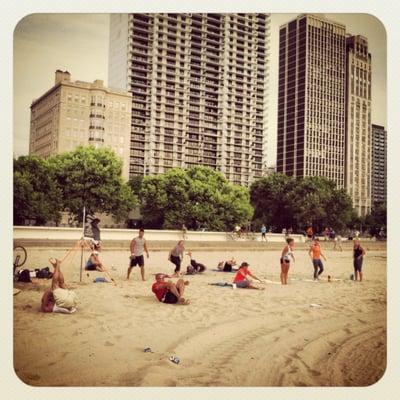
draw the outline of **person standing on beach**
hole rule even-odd
[[[314,238],[309,250],[309,254],[313,264],[314,268],[314,281],[319,280],[319,277],[322,273],[324,269],[323,264],[321,260],[321,256],[323,257],[326,262],[326,257],[322,254],[320,245],[319,240],[318,238]]]
[[[361,282],[363,277],[362,270],[363,258],[365,254],[365,252],[364,248],[360,245],[360,241],[357,239],[354,240],[353,255],[354,277],[355,281],[359,280]]]
[[[175,265],[174,276],[179,276],[180,272],[181,263],[183,259],[183,254],[185,249],[184,246],[184,241],[180,240],[174,248],[170,251],[168,256],[168,260]]]
[[[283,249],[281,255],[280,261],[281,267],[281,272],[280,277],[282,286],[287,284],[288,272],[290,267],[290,263],[291,259],[295,262],[294,252],[293,254],[294,244],[294,239],[290,238],[286,239],[287,244]]]
[[[261,228],[261,241],[263,241],[267,242],[266,235],[267,229],[265,225],[263,224]]]
[[[127,273],[127,280],[129,280],[130,274],[133,267],[139,265],[141,272],[142,281],[145,281],[144,260],[143,255],[145,251],[149,259],[149,253],[147,247],[146,241],[144,238],[144,229],[141,228],[139,231],[139,236],[133,239],[130,244],[130,250],[131,254],[130,259],[130,264]]]

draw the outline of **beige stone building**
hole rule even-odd
[[[127,181],[129,177],[129,168],[131,129],[131,113],[132,95],[125,91],[107,88],[101,80],[96,80],[92,83],[71,80],[70,72],[57,70],[55,74],[55,85],[40,97],[32,102],[31,107],[30,140],[29,153],[45,157],[75,149],[79,145],[92,145],[97,148],[105,146],[110,148],[123,160],[123,169],[122,176]]]
[[[346,38],[346,70],[347,68],[346,97],[347,101],[346,108],[346,188],[348,193],[352,199],[354,208],[360,216],[364,216],[370,212],[371,208],[371,56],[368,52],[368,39],[360,35],[355,36],[350,36]]]

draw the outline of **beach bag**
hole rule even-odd
[[[52,278],[53,274],[54,273],[50,272],[49,267],[46,267],[39,270],[38,268],[36,271],[36,277],[42,279],[48,279]]]
[[[30,275],[30,271],[27,269],[25,269],[21,271],[20,272],[18,275],[18,282],[31,282]]]

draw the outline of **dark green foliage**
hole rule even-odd
[[[61,217],[60,212],[61,192],[60,188],[56,185],[53,172],[49,165],[48,161],[36,156],[22,156],[14,160],[14,172],[13,177],[14,181],[13,192],[13,217],[15,225],[23,225],[26,219],[35,220],[35,225],[40,225],[44,224],[48,221],[58,222]]]
[[[141,209],[144,226],[155,228],[176,229],[181,227],[183,223],[190,229],[204,228],[208,230],[231,230],[235,224],[244,224],[251,219],[253,210],[250,204],[248,189],[229,183],[222,174],[210,168],[198,166],[187,170],[173,169],[162,175],[144,177],[141,185],[140,196],[142,204]]]

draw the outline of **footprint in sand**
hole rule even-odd
[[[106,346],[114,346],[114,343],[107,341],[103,344]]]
[[[347,334],[352,334],[353,333],[350,329],[346,327],[347,328],[343,329]]]
[[[367,324],[367,321],[361,320],[363,319],[358,319],[359,322],[363,324]]]

